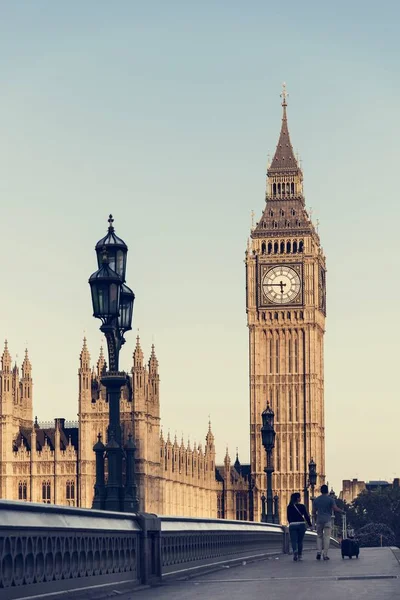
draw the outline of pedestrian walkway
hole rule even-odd
[[[262,600],[310,600],[310,598],[323,598],[323,600],[337,600],[343,598],[347,600],[391,600],[400,599],[400,552],[395,552],[388,548],[361,549],[360,559],[341,559],[340,550],[330,550],[330,561],[316,561],[314,552],[307,552],[302,562],[294,562],[291,556],[284,555],[231,568],[223,568],[206,575],[167,581],[160,587],[118,595],[125,600],[242,600],[244,598],[258,598]]]

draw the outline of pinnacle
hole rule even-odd
[[[7,340],[5,340],[4,349],[2,357],[1,357],[3,369],[6,366],[10,367],[11,365],[11,357],[8,348],[8,344]]]
[[[138,333],[136,340],[136,344],[133,355],[134,363],[135,366],[141,366],[143,361],[144,356],[141,348],[139,335]]]
[[[83,339],[83,344],[82,349],[80,354],[80,358],[81,360],[90,361],[90,356],[87,345],[87,340],[85,336]]]
[[[285,87],[282,96],[283,99],[282,104],[283,110],[281,130],[276,150],[268,171],[274,172],[297,171],[299,170],[298,162],[295,157],[289,134],[286,109],[287,107],[286,99],[287,95]]]

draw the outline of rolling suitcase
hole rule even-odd
[[[359,545],[357,541],[352,538],[348,538],[347,533],[346,515],[343,513],[342,531],[341,552],[343,560],[347,556],[350,560],[354,555],[358,560],[359,554]]]

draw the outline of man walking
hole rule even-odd
[[[323,556],[323,560],[329,560],[328,553],[330,543],[331,531],[331,519],[332,511],[343,513],[344,511],[337,507],[334,499],[329,494],[329,490],[327,485],[322,485],[320,490],[322,494],[314,500],[313,507],[313,516],[316,521],[317,537],[317,560],[321,560],[321,553]]]

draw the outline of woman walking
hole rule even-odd
[[[287,509],[287,518],[289,525],[289,531],[293,552],[293,561],[302,560],[303,540],[306,530],[306,525],[312,527],[310,518],[306,508],[300,501],[301,495],[297,491],[291,495],[291,499]]]

